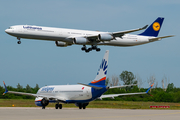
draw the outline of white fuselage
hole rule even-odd
[[[98,36],[96,35],[107,33],[107,32],[90,31],[86,30],[67,29],[61,28],[45,27],[39,26],[21,25],[15,25],[17,26],[12,26],[4,31],[7,33],[18,38],[37,39],[41,40],[58,41],[65,42],[71,44],[75,44],[72,38],[76,37],[89,36]],[[137,35],[125,34],[125,35],[120,38],[121,37],[115,37],[115,39],[108,41],[100,41],[96,43],[92,42],[87,42],[87,45],[92,45],[94,44],[98,45],[102,45],[121,46],[132,46],[137,45],[144,44],[149,42],[149,38],[154,38],[152,37]]]
[[[37,95],[42,96],[48,96],[59,99],[59,100],[66,101],[71,101],[84,100],[88,100],[92,98],[91,87],[89,87],[81,85],[54,85],[52,86],[47,86],[43,87],[38,90]],[[38,100],[37,98],[36,100]]]

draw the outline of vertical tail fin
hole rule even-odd
[[[160,17],[158,17],[145,31],[142,33],[138,35],[148,36],[152,36],[157,37],[161,28],[164,18]]]
[[[106,51],[101,64],[100,63],[100,68],[98,70],[97,75],[94,80],[90,83],[88,84],[93,85],[105,85],[107,70],[108,64],[109,50],[106,50]]]

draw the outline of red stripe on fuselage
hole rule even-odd
[[[106,77],[104,77],[99,80],[94,80],[90,83],[97,83],[101,81],[106,80]]]

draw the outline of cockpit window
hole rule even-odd
[[[9,27],[8,29],[13,29],[13,27]]]

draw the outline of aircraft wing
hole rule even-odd
[[[125,34],[137,31],[145,29],[149,26],[147,25],[141,28],[133,29],[131,30],[121,31],[109,33],[111,35],[115,38],[116,37],[121,37]],[[91,35],[93,36],[89,35],[91,36],[86,36],[87,39],[93,39],[91,40],[95,39],[98,39],[98,35]]]
[[[114,38],[117,37],[121,37],[125,34],[137,31],[141,30],[146,29],[148,25],[144,26],[145,27],[135,29],[123,31],[114,32],[110,33],[112,32],[108,32],[106,33],[110,35]],[[97,33],[97,35],[91,35],[81,36],[83,35],[76,36],[72,36],[68,37],[68,39],[72,39],[80,37],[78,38],[86,38],[90,41],[98,41],[98,38],[100,37],[98,37],[100,33]],[[102,34],[104,34],[103,32]]]
[[[18,92],[12,91],[8,91],[5,93],[10,93],[14,94],[25,95],[30,96],[39,97],[46,98],[52,100],[56,100],[59,101],[57,100],[61,101],[65,101],[65,99],[58,97],[46,95],[36,94],[30,93]],[[4,94],[3,93],[3,95],[4,95]]]
[[[157,37],[153,38],[149,38],[149,41],[152,42],[160,40],[164,38],[173,37],[175,35],[168,35],[170,36]]]
[[[60,97],[58,97],[47,95],[36,94],[30,93],[20,92],[12,91],[8,91],[6,86],[4,82],[5,81],[3,81],[5,88],[5,92],[2,94],[5,95],[7,93],[17,94],[22,95],[32,96],[37,97],[47,98],[48,99],[60,101],[64,101],[66,100]]]
[[[139,84],[130,84],[132,85],[127,85],[119,86],[115,86],[109,87],[109,89],[116,88],[123,88],[124,87],[135,86]]]
[[[12,91],[8,91],[5,93],[10,93],[14,94],[25,95],[32,96],[36,97],[38,95],[36,94],[30,93],[18,92]],[[3,95],[5,94],[4,92]]]
[[[124,31],[114,32],[111,34],[115,37],[121,37],[125,34],[137,31],[145,29],[149,26],[147,25],[145,26],[144,27],[135,29],[129,30]]]
[[[140,92],[138,93],[133,93],[119,94],[113,94],[107,95],[103,95],[100,97],[99,98],[99,99],[106,98],[113,98],[114,100],[114,97],[123,96],[127,95],[131,95],[144,94],[148,94],[145,92]]]
[[[66,100],[66,99],[59,97],[55,96],[51,96],[47,95],[36,94],[38,98],[39,97],[45,98],[51,100],[61,101],[65,102]]]
[[[109,98],[113,98],[114,100],[114,97],[122,96],[129,95],[133,95],[144,94],[148,94],[149,90],[151,89],[154,84],[154,83],[148,88],[149,89],[145,92],[131,93],[125,93],[119,94],[115,94],[103,95],[98,98],[98,99]]]

